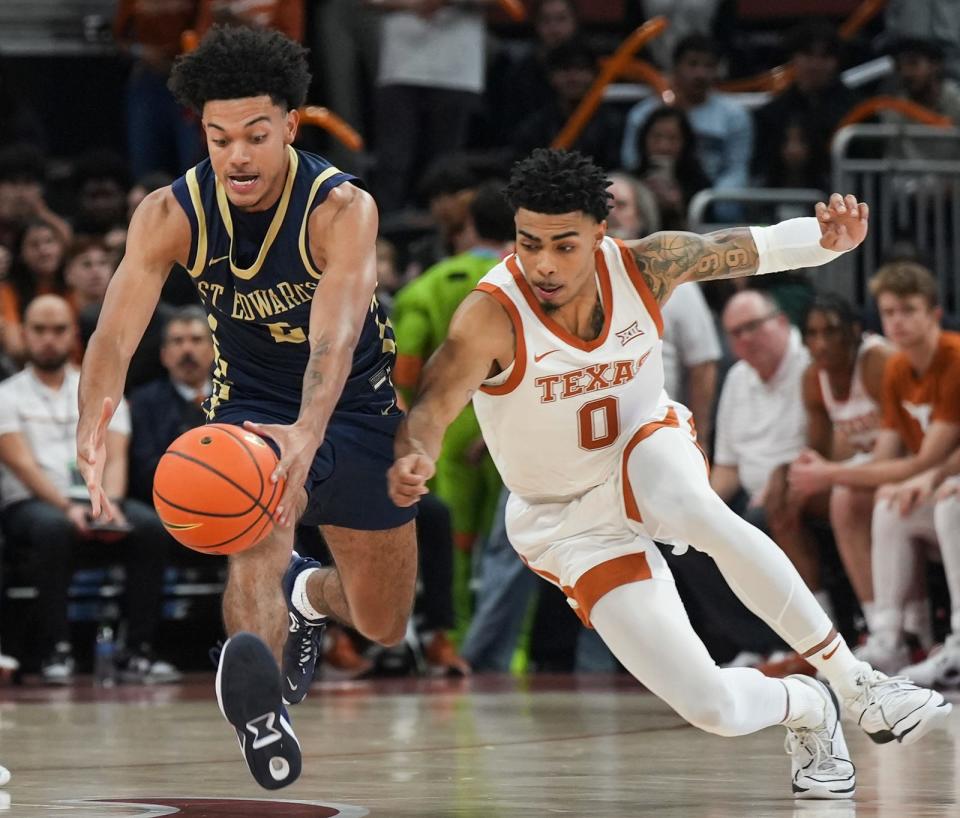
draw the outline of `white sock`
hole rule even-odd
[[[834,630],[826,643],[815,651],[803,655],[830,684],[842,699],[857,695],[856,679],[868,665],[856,658],[843,638]]]
[[[876,628],[876,605],[873,600],[861,603],[861,606],[868,632],[873,633]]]
[[[930,609],[928,598],[908,600],[904,610],[903,628],[907,633],[915,635],[923,647],[929,648],[932,644]]]
[[[321,569],[317,568],[309,568],[301,572],[296,578],[292,593],[292,603],[295,609],[303,616],[310,621],[315,623],[326,618],[324,614],[316,610],[310,602],[307,592],[307,583],[309,578],[312,574]]]
[[[780,680],[787,689],[788,701],[788,713],[782,724],[786,726],[797,728],[815,728],[824,722],[826,702],[813,688],[797,679],[790,678]]]

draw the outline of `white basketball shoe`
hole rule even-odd
[[[856,694],[843,700],[843,705],[849,717],[858,723],[874,742],[880,744],[894,741],[906,745],[916,742],[931,730],[942,725],[952,709],[952,705],[944,700],[940,693],[920,686],[901,676],[890,677],[865,665],[855,678]]]
[[[865,643],[854,649],[854,654],[856,658],[887,674],[894,674],[902,667],[910,662],[911,655],[909,650],[902,640],[887,633],[877,633],[869,635]]]
[[[796,799],[850,799],[854,795],[856,783],[855,767],[850,758],[840,722],[840,706],[832,690],[826,685],[810,677],[802,675],[794,675],[789,677],[813,688],[824,698],[824,721],[815,728],[787,727],[785,750],[791,758],[792,789]]]
[[[906,677],[925,687],[952,688],[960,687],[960,634],[950,634],[941,646],[933,649],[928,657],[924,661],[904,667],[898,671],[898,675]]]

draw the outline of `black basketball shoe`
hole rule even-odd
[[[283,705],[279,669],[271,652],[265,643],[255,635],[241,632],[228,639],[222,648],[216,679],[216,690],[220,709],[226,719],[234,728],[250,772],[261,787],[272,790],[284,787],[294,782],[301,773],[301,750]]]

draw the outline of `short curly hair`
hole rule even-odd
[[[290,111],[304,105],[311,78],[308,66],[306,49],[277,31],[233,26],[213,26],[194,52],[180,56],[172,69],[168,86],[178,101],[201,114],[207,101],[248,98],[266,95],[276,104]]]
[[[607,189],[611,183],[604,170],[580,152],[538,148],[529,157],[514,164],[506,191],[506,199],[515,212],[522,208],[536,213],[557,214],[580,211],[600,222],[606,219],[609,211],[611,196]]]

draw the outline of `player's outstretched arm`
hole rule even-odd
[[[96,329],[90,340],[83,359],[79,391],[79,421],[77,429],[78,467],[87,485],[95,518],[104,508],[111,519],[114,513],[102,485],[107,426],[121,397],[130,361],[156,308],[163,285],[174,263],[186,261],[190,245],[190,227],[186,216],[178,205],[170,188],[166,187],[149,194],[135,211],[129,228],[125,254],[109,284]]]
[[[427,492],[426,483],[433,475],[445,431],[468,403],[482,382],[513,361],[515,343],[512,324],[503,308],[490,295],[475,291],[467,297],[454,314],[446,339],[430,359],[422,373],[418,396],[399,430],[395,443],[395,462],[388,474],[389,493],[394,503],[402,507],[413,505]]]
[[[767,227],[741,227],[722,230],[702,235],[690,232],[664,231],[627,244],[633,254],[641,274],[659,303],[665,302],[676,286],[684,282],[740,277],[821,265],[858,246],[866,237],[870,209],[851,195],[833,193],[828,203],[817,203],[814,217],[792,219]]]

